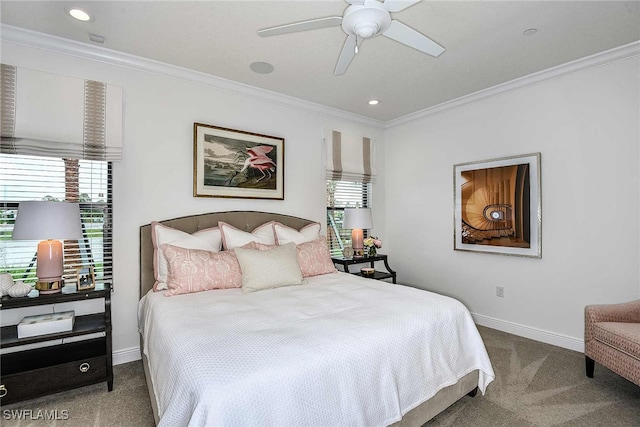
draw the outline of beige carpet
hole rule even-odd
[[[491,383],[485,396],[465,397],[430,422],[427,426],[521,427],[536,426],[617,427],[640,427],[640,388],[596,364],[595,379],[588,379],[584,373],[584,358],[582,354],[486,328],[479,327],[497,376],[496,380]],[[61,426],[65,427],[120,426],[133,427],[154,425],[141,362],[133,362],[115,367],[114,391],[108,393],[104,383],[25,402],[2,407],[1,426]],[[12,410],[30,410],[32,419],[46,411],[56,411],[60,419],[67,410],[68,420],[52,420],[34,419],[24,420],[6,419]]]
[[[596,363],[594,379],[586,378],[583,354],[483,327],[479,328],[496,374],[496,380],[489,385],[485,397],[478,394],[475,398],[465,397],[432,420],[428,425],[441,427],[448,426],[525,427],[529,426],[622,427],[640,427],[640,388]]]

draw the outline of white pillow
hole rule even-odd
[[[222,240],[220,231],[217,227],[208,229],[201,230],[191,234],[163,225],[158,222],[151,222],[151,232],[154,249],[154,259],[153,257],[155,282],[153,288],[154,291],[164,290],[168,289],[166,284],[168,276],[168,266],[167,261],[163,253],[160,249],[160,245],[167,244],[187,249],[199,249],[214,252],[219,252],[221,248],[221,244]]]
[[[292,242],[296,244],[300,244],[318,239],[320,236],[320,230],[321,226],[320,223],[313,223],[306,226],[299,230],[299,231],[284,225],[276,221],[273,226],[276,238],[276,242],[280,245]]]
[[[260,290],[277,288],[285,286],[298,285],[303,283],[302,273],[298,261],[296,244],[290,243],[267,250],[244,249],[239,247],[235,249],[236,255],[242,271],[242,291],[246,293]]]
[[[217,223],[221,233],[223,246],[225,250],[231,250],[237,247],[243,246],[251,242],[256,242],[271,245],[275,245],[275,237],[273,229],[273,221],[268,222],[259,226],[250,233],[241,230],[227,223],[221,221]]]

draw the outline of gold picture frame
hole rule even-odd
[[[214,197],[268,199],[284,200],[284,138],[265,135],[199,123],[194,123],[193,197]]]
[[[82,266],[76,268],[76,280],[77,290],[83,290],[94,289],[96,284],[95,277],[95,271],[94,266]]]

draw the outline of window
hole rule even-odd
[[[19,202],[30,200],[50,200],[78,202],[80,206],[83,234],[84,238],[79,241],[64,241],[64,279],[75,279],[76,267],[94,265],[97,281],[110,281],[112,277],[112,196],[111,163],[105,161],[67,159],[7,154],[0,154],[0,271],[11,273],[14,279],[29,282],[36,282],[35,268],[37,241],[17,241],[11,239],[13,227]]]
[[[370,200],[371,183],[364,183],[344,181],[327,180],[327,237],[330,250],[332,256],[341,256],[344,248],[351,245],[351,230],[342,228],[344,217],[344,209],[356,207],[371,207]]]

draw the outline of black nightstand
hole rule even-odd
[[[333,264],[343,266],[345,272],[373,279],[380,280],[391,278],[393,283],[396,284],[396,272],[389,267],[387,255],[379,254],[373,256],[348,258],[340,257],[332,257]],[[364,276],[360,271],[351,273],[349,270],[349,265],[370,263],[370,267],[374,268],[374,263],[377,261],[383,261],[387,272],[378,271],[376,270],[373,276]]]
[[[104,311],[100,313],[76,316],[72,331],[22,338],[18,338],[16,325],[1,327],[0,346],[4,348],[99,333],[104,333],[103,337],[81,339],[51,346],[22,350],[0,356],[1,373],[0,400],[2,405],[101,382],[107,382],[108,390],[113,390],[112,348],[110,295],[111,289],[109,284],[97,284],[95,289],[77,291],[74,286],[64,286],[61,293],[38,296],[38,292],[34,291],[26,297],[14,298],[6,296],[0,300],[0,310],[46,305],[103,298],[104,302]]]

